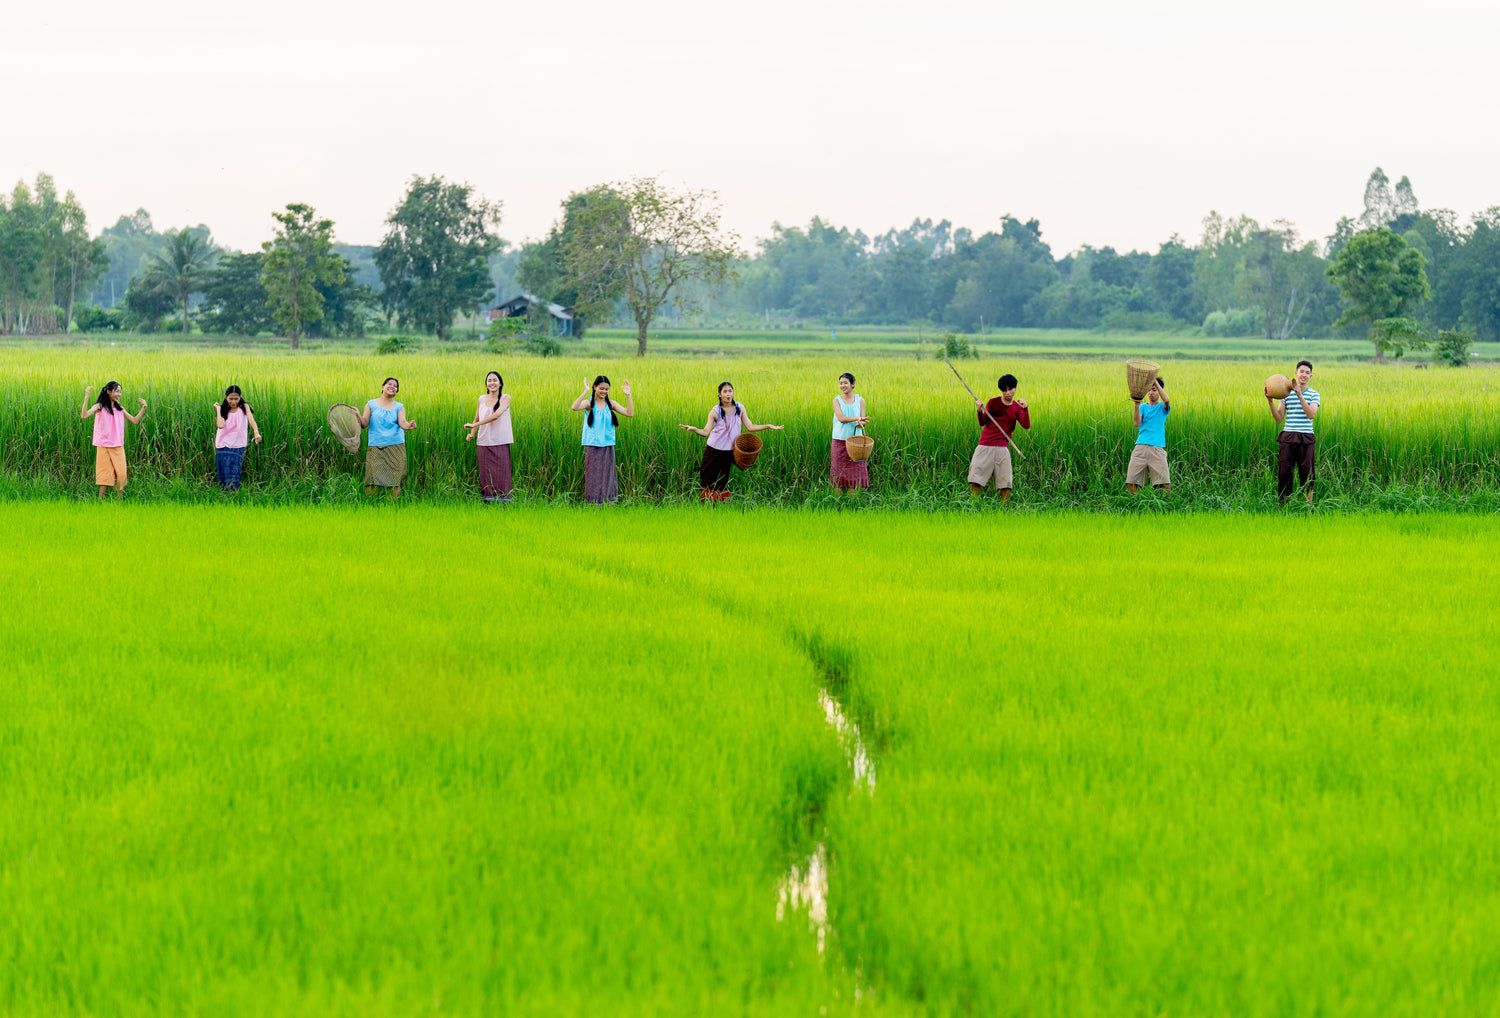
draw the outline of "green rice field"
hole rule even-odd
[[[303,502],[345,501],[359,496],[361,459],[340,448],[325,426],[325,409],[336,400],[363,405],[389,373],[401,378],[401,399],[419,428],[408,435],[411,495],[424,498],[473,497],[477,487],[473,447],[462,440],[487,370],[500,370],[513,400],[517,483],[525,499],[576,499],[582,488],[581,416],[567,409],[596,373],[634,382],[638,414],[620,427],[621,490],[628,500],[669,501],[694,497],[702,439],[678,429],[678,423],[702,424],[720,381],[731,380],[756,421],[785,424],[785,432],[765,433],[766,448],[753,470],[736,475],[732,487],[757,502],[796,505],[826,499],[831,403],[840,371],[853,371],[872,415],[872,488],[875,499],[946,508],[968,502],[964,472],[978,433],[972,402],[942,361],[865,354],[618,359],[500,357],[456,344],[451,352],[388,356],[264,351],[0,348],[6,395],[0,410],[0,494],[52,497],[90,493],[93,463],[89,425],[77,419],[84,385],[120,380],[128,406],[141,396],[152,404],[141,426],[126,429],[133,493],[192,498],[213,493],[213,405],[230,382],[242,385],[267,437],[245,460],[247,495]],[[1423,370],[1334,362],[1317,367],[1313,382],[1325,398],[1318,422],[1319,498],[1329,505],[1419,507],[1428,499],[1491,502],[1500,485],[1500,367]],[[960,368],[980,394],[991,396],[1001,372],[1017,373],[1035,425],[1019,442],[1027,459],[1017,461],[1016,506],[1050,508],[1118,508],[1134,433],[1120,360],[1013,357],[961,361]],[[1275,426],[1260,393],[1265,376],[1293,367],[1288,359],[1161,361],[1174,407],[1167,434],[1177,502],[1206,509],[1275,507]]]
[[[1359,515],[841,512],[660,505],[491,507],[426,500],[347,505],[3,500],[0,740],[0,1014],[298,1014],[1485,1015],[1500,1012],[1500,671],[1500,625],[1489,603],[1500,578],[1500,525],[1492,515],[1370,512]],[[236,373],[279,441],[321,471],[335,460],[299,414],[371,375],[312,358],[306,367],[245,361]],[[213,402],[199,362],[91,365],[164,407],[149,464],[199,443],[185,408]],[[1067,424],[1033,446],[1081,440],[1090,412],[1120,409],[1119,378],[1036,366],[1033,402]],[[826,366],[801,366],[784,378],[734,372],[757,416],[814,427]],[[451,425],[465,414],[473,365],[436,360],[403,372],[403,394],[416,420]],[[55,414],[75,398],[46,360],[5,366],[28,435],[87,436]],[[1330,370],[1323,382],[1342,441],[1382,423],[1382,382]],[[916,364],[866,388],[876,413],[947,419]],[[1253,425],[1232,378],[1181,369],[1183,401]],[[518,428],[537,429],[556,398],[568,380],[514,371]],[[642,407],[696,407],[700,376],[639,377]],[[1415,440],[1439,450],[1449,424],[1418,423]],[[1407,438],[1394,430],[1363,439],[1365,454]]]

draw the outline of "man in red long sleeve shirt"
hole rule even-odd
[[[980,496],[991,479],[999,491],[1002,502],[1010,499],[1013,482],[1013,474],[1008,437],[1018,425],[1029,430],[1030,420],[1026,402],[1015,398],[1018,381],[1013,374],[1004,374],[997,382],[1001,394],[984,404],[976,399],[976,417],[982,428],[981,436],[970,462],[968,480],[972,495]],[[1001,426],[991,422],[991,417]]]

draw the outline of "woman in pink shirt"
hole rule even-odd
[[[240,487],[244,453],[248,443],[248,432],[253,429],[255,443],[260,444],[262,437],[252,410],[244,400],[240,387],[232,384],[226,388],[224,403],[214,403],[217,428],[215,443],[216,470],[222,489],[227,493],[235,493]]]
[[[139,398],[139,411],[134,417],[124,411],[120,400],[122,389],[118,381],[111,381],[106,384],[93,404],[88,403],[93,386],[85,386],[83,405],[80,411],[80,419],[94,418],[93,433],[93,444],[96,449],[96,483],[99,488],[99,498],[103,499],[112,485],[122,497],[127,480],[127,468],[123,445],[125,420],[135,425],[143,417],[147,407],[147,400]]]

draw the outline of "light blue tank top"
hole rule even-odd
[[[404,405],[397,401],[392,409],[383,409],[372,400],[366,403],[370,413],[368,445],[378,447],[404,444],[404,432],[399,425],[399,414]]]
[[[846,440],[856,434],[856,425],[851,422],[842,422],[833,416],[832,439]],[[840,407],[840,412],[846,417],[853,417],[860,416],[861,397],[856,393],[852,393],[852,402],[846,404],[841,396],[836,397]]]
[[[582,446],[609,447],[616,444],[615,426],[613,422],[612,408],[607,405],[601,405],[596,402],[593,406],[594,423],[592,427],[588,423],[588,410],[584,410],[584,417],[582,433]]]

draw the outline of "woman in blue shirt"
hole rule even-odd
[[[406,420],[404,405],[394,399],[400,388],[397,378],[387,377],[383,383],[380,397],[367,401],[360,415],[361,425],[369,429],[364,483],[366,494],[374,494],[377,488],[387,488],[393,497],[399,497],[407,469],[404,433],[415,427],[415,422]]]
[[[598,375],[591,386],[572,403],[571,408],[574,412],[587,411],[582,432],[582,443],[585,454],[585,500],[594,504],[613,503],[619,498],[615,450],[618,415],[633,417],[634,411],[631,382],[622,381],[622,390],[627,403],[623,406],[609,398],[611,383],[606,376]]]

